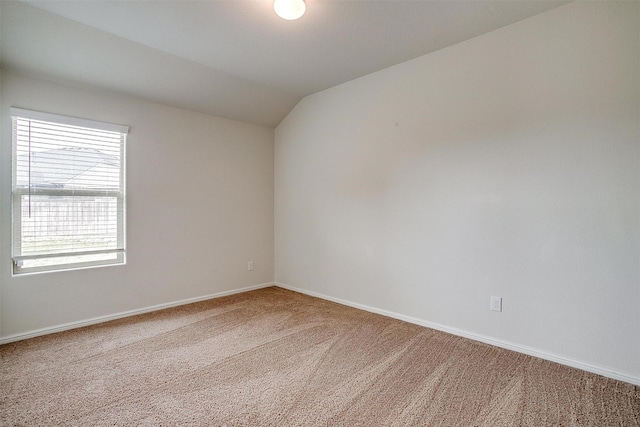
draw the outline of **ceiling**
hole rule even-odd
[[[146,1],[0,0],[1,38],[0,60],[3,68],[59,81],[99,88],[232,119],[273,127],[281,121],[302,97],[477,36],[527,18],[566,3],[558,0],[354,1],[306,0],[308,12],[298,21],[285,21],[274,14],[271,0],[187,1]]]

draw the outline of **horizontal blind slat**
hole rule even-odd
[[[58,115],[14,107],[10,107],[10,113],[12,117],[18,117],[30,119],[43,122],[51,122],[64,125],[95,129],[126,134],[128,133],[129,127],[125,126],[91,120]]]
[[[49,254],[26,256],[19,256],[13,257],[14,261],[20,261],[36,259],[50,258],[71,256],[88,255],[123,252],[126,249],[122,248],[117,249],[107,250],[100,250],[79,252],[59,253],[53,254]]]

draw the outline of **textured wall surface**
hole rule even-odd
[[[2,76],[2,139],[1,160],[2,186],[1,233],[2,269],[0,277],[2,286],[2,337],[166,303],[204,296],[273,281],[273,129],[233,121],[106,93],[86,91],[4,72]],[[127,141],[127,265],[11,277],[10,257],[11,129],[9,112],[11,106],[131,126]],[[254,261],[255,271],[247,271],[248,260]]]
[[[640,282],[640,72],[640,4],[636,2],[575,2],[482,36],[307,97],[290,114],[275,131],[276,281],[294,288],[430,322],[622,374],[640,380]],[[491,295],[503,297],[503,313],[488,310]]]

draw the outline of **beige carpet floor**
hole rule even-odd
[[[227,426],[640,426],[640,387],[491,346],[277,288],[265,289],[203,302],[0,346],[0,424],[4,426],[192,425]]]

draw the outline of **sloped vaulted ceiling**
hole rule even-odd
[[[201,1],[10,1],[1,1],[1,62],[3,68],[38,76],[99,88],[232,119],[275,127],[304,96],[477,36],[567,3],[562,1],[333,1],[307,0],[307,13],[298,21],[283,21],[272,12],[272,0]]]

